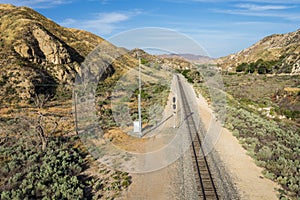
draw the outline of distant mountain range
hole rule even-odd
[[[161,57],[176,58],[180,59],[184,59],[190,62],[196,63],[199,64],[207,64],[214,63],[214,60],[216,60],[207,56],[198,55],[192,54],[164,54],[162,55],[158,55]]]
[[[0,4],[0,88],[0,103],[7,102],[11,103],[16,102],[27,102],[36,94],[49,94],[53,96],[60,91],[72,90],[72,85],[74,81],[76,74],[80,72],[80,66],[85,59],[87,55],[95,49],[100,42],[105,46],[104,50],[99,54],[107,64],[105,72],[106,76],[111,75],[116,71],[137,65],[137,50],[129,51],[123,48],[119,48],[109,43],[100,37],[85,31],[62,27],[33,10],[26,7],[18,7],[6,4]],[[236,54],[230,55],[216,60],[209,57],[189,54],[177,54],[154,56],[140,50],[139,54],[148,66],[154,66],[158,65],[175,69],[187,69],[191,66],[190,62],[201,64],[213,63],[217,62],[220,68],[228,70],[234,71],[244,63],[250,64],[257,63],[259,59],[260,68],[262,64],[266,64],[273,69],[267,69],[267,72],[276,73],[290,73],[295,74],[300,73],[300,30],[292,33],[268,36],[252,46]],[[127,54],[125,57],[119,58],[119,56]],[[111,62],[116,59],[120,62]]]
[[[269,67],[270,73],[281,73],[300,74],[300,29],[297,31],[285,34],[275,34],[264,38],[252,46],[241,51],[236,54],[231,55],[217,59],[217,63],[222,69],[226,69],[231,71],[235,71],[238,66],[244,63],[250,64],[253,63],[253,65],[263,63]],[[256,63],[259,59],[260,61]]]

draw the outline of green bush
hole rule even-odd
[[[291,197],[299,196],[300,176],[299,166],[300,164],[299,158],[300,152],[300,130],[289,127],[272,120],[266,119],[255,113],[247,110],[231,101],[227,107],[226,127],[233,131],[233,134],[238,137],[244,148],[246,148],[251,156],[256,159],[256,163],[265,168],[264,175],[269,178],[278,182],[287,191],[283,191],[283,195],[289,194]]]
[[[280,61],[265,61],[261,59],[260,59],[255,62],[247,63],[243,63],[239,64],[236,68],[236,72],[254,73],[256,70],[258,74],[262,74],[271,73],[273,69],[273,67]]]
[[[141,64],[145,65],[149,64],[149,61],[143,58],[141,58]]]
[[[248,65],[247,63],[243,63],[239,65],[238,65],[236,69],[236,72],[243,72],[247,70],[245,69],[249,66]]]
[[[83,189],[84,189],[83,183],[79,176],[79,175],[82,170],[83,162],[83,158],[77,151],[77,150],[71,147],[59,145],[59,141],[55,141],[51,140],[45,152],[38,151],[41,148],[35,148],[22,144],[22,142],[18,142],[12,146],[7,146],[5,145],[0,147],[0,152],[6,152],[10,155],[15,155],[0,165],[9,167],[9,172],[2,166],[0,174],[3,179],[5,187],[0,186],[1,199],[42,199],[82,199],[84,195]]]
[[[256,155],[258,160],[267,161],[272,158],[272,154],[273,154],[272,150],[267,146],[262,147],[259,151],[258,151]]]

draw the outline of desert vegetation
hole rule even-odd
[[[277,182],[284,188],[284,190],[280,190],[282,199],[285,199],[284,194],[294,198],[299,197],[300,176],[298,168],[299,164],[300,146],[300,130],[297,126],[293,126],[274,120],[265,118],[258,113],[236,102],[229,101],[227,108],[226,122],[226,126],[239,140],[245,149],[247,149],[249,154],[255,159],[257,164],[265,168],[264,176]]]
[[[223,78],[225,87],[228,93],[232,95],[236,99],[240,102],[243,103],[249,107],[255,108],[265,114],[272,118],[282,118],[291,119],[291,121],[299,123],[300,102],[299,100],[300,98],[298,88],[300,87],[299,76],[275,76],[255,75],[251,75],[224,75]],[[267,112],[263,110],[270,110]]]
[[[23,106],[19,105],[13,108],[6,109],[2,108],[0,122],[1,129],[0,146],[0,193],[1,199],[109,199],[114,199],[131,184],[131,178],[128,173],[116,171],[99,164],[90,156],[87,150],[81,142],[79,136],[75,134],[73,117],[70,114],[72,102],[70,100],[66,102],[51,101],[43,108]]]
[[[293,101],[293,106],[286,108],[287,104],[280,104],[283,98],[293,98],[298,99],[298,93],[294,94],[288,94],[285,88],[289,86],[295,89],[299,84],[299,76],[281,76],[269,77],[262,75],[223,75],[224,84],[225,86],[227,106],[226,107],[225,127],[232,131],[233,135],[238,138],[243,147],[247,150],[248,154],[255,160],[256,164],[264,168],[263,173],[265,177],[277,182],[281,185],[282,189],[279,189],[279,199],[297,199],[300,195],[299,163],[300,147],[300,130],[298,122],[297,108],[299,109],[299,101]],[[198,82],[194,84],[195,90],[203,95],[210,102],[210,92],[205,84]],[[196,72],[185,71],[180,71],[184,76],[192,80],[191,75]],[[267,113],[260,108],[271,107]],[[279,119],[279,115],[285,115],[283,119]],[[203,75],[200,69],[199,76]],[[289,112],[291,108],[295,110]]]
[[[119,102],[128,106],[131,120],[137,120],[137,85],[130,84],[129,78],[124,81],[125,85],[115,85],[127,72],[138,66],[137,57],[141,57],[143,79],[141,95],[143,124],[153,126],[161,115],[169,94],[169,84],[161,84],[160,80],[170,83],[171,77],[167,72],[176,69],[185,76],[188,81],[194,84],[196,90],[209,100],[212,92],[205,86],[206,77],[215,77],[215,72],[209,69],[216,66],[198,66],[199,71],[192,68],[190,63],[182,59],[152,56],[141,50],[128,51],[110,44],[99,37],[85,31],[64,28],[31,9],[9,5],[0,5],[0,68],[0,151],[0,199],[116,199],[131,183],[131,176],[127,173],[114,170],[96,162],[82,143],[80,134],[75,127],[72,93],[74,82],[78,73],[82,75],[87,72],[79,68],[86,59],[94,64],[93,55],[101,61],[103,73],[95,85],[95,101],[98,124],[105,132],[114,131],[117,126],[112,114],[111,100],[114,96],[114,89],[118,88],[122,97]],[[240,141],[257,163],[265,169],[264,175],[282,185],[280,193],[282,199],[290,198],[295,199],[299,198],[300,184],[299,176],[300,140],[299,136],[300,108],[299,76],[274,76],[275,74],[286,73],[296,74],[299,70],[298,53],[299,31],[286,35],[278,35],[267,38],[252,47],[253,51],[243,51],[232,59],[225,58],[225,62],[221,66],[232,66],[233,73],[223,76],[227,101],[225,125]],[[103,49],[92,51],[100,42]],[[100,72],[96,69],[88,71],[89,75]],[[214,96],[218,102],[223,101],[222,97]],[[275,55],[271,49],[280,49]],[[288,41],[288,45],[282,45],[282,41]],[[269,49],[270,40],[274,48]],[[216,104],[214,109],[219,110]],[[132,77],[131,81],[137,78]]]

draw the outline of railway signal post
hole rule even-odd
[[[173,111],[174,123],[173,128],[176,128],[176,97],[173,97],[173,103],[172,108],[173,106]]]

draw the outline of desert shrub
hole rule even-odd
[[[291,110],[285,109],[287,110],[282,111],[285,116],[290,119],[295,119],[300,117],[300,111],[296,110]]]
[[[0,87],[4,86],[7,82],[9,78],[8,76],[4,75],[3,74],[0,80]]]
[[[149,61],[143,58],[141,60],[141,64],[145,65],[149,64]]]
[[[59,141],[52,139],[49,144],[45,152],[39,151],[39,149],[21,142],[17,142],[13,145],[5,145],[0,147],[0,152],[6,155],[13,155],[8,159],[1,163],[0,175],[4,183],[0,188],[1,199],[78,199],[82,199],[84,195],[84,185],[79,175],[83,167],[83,157],[77,150],[67,145],[61,145]],[[5,169],[9,167],[9,171]]]
[[[243,63],[239,65],[238,65],[236,69],[236,72],[242,72],[247,70],[245,69],[249,66],[248,65],[247,63]]]
[[[242,144],[242,146],[248,150],[250,155],[254,158],[259,165],[265,168],[264,174],[266,177],[276,181],[284,188],[283,195],[289,195],[293,197],[299,196],[300,176],[300,172],[298,169],[299,165],[300,145],[300,130],[291,128],[272,120],[264,118],[258,114],[247,110],[239,105],[236,104],[231,101],[227,108],[226,125],[229,129],[233,130],[233,134],[238,137]]]
[[[273,154],[272,150],[267,146],[262,147],[259,151],[258,151],[256,155],[258,160],[267,161],[272,158],[272,154]]]
[[[271,73],[274,67],[279,61],[264,61],[263,59],[259,59],[255,62],[247,63],[243,63],[239,64],[236,68],[236,72],[240,72],[251,73],[257,72],[258,74],[262,74]]]
[[[229,72],[228,75],[235,75],[237,74],[233,72]]]

